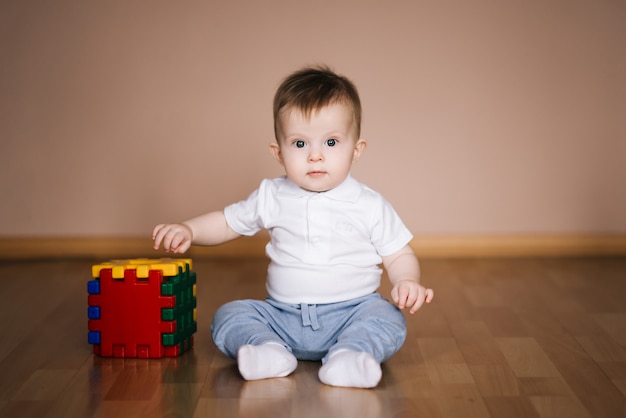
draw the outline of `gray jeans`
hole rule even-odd
[[[219,308],[214,317],[211,327],[213,340],[218,349],[231,358],[236,358],[239,347],[246,344],[258,345],[270,342],[278,343],[284,346],[300,360],[321,360],[325,363],[329,355],[335,351],[341,349],[370,353],[380,364],[397,352],[405,341],[406,335],[406,322],[403,314],[396,306],[384,299],[377,292],[362,297],[336,303],[315,305],[282,303],[268,297],[265,301],[255,300],[241,300],[230,302]]]

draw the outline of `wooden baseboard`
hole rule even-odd
[[[420,259],[429,258],[496,257],[569,257],[592,256],[626,256],[626,234],[614,234],[610,235],[538,235],[466,236],[417,236],[411,244]],[[168,255],[161,251],[153,251],[149,238],[117,237],[56,237],[14,238],[0,238],[0,260],[16,260],[66,258],[104,259],[121,258],[163,257]],[[193,258],[217,258],[264,257],[264,247],[268,239],[265,234],[253,237],[244,237],[220,246],[212,247],[193,247],[186,256]]]
[[[626,234],[586,235],[562,234],[564,235],[511,235],[489,236],[439,236],[417,237],[410,243],[420,258],[471,257],[568,257],[601,256],[626,256]]]

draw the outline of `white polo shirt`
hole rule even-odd
[[[382,260],[381,256],[392,255],[411,241],[412,235],[402,222],[392,207],[381,195],[349,176],[342,184],[327,192],[308,192],[284,177],[262,181],[259,188],[246,199],[225,207],[224,213],[229,226],[240,235],[253,235],[262,229],[269,230],[271,239],[266,248],[266,253],[271,261],[268,269],[267,288],[269,295],[281,302],[317,304],[332,303],[351,299],[372,293],[379,287],[382,270],[378,267]]]

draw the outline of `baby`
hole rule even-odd
[[[399,350],[406,338],[406,321],[400,309],[407,308],[411,314],[433,299],[433,291],[421,285],[419,263],[409,243],[413,237],[391,206],[381,195],[350,177],[351,166],[366,149],[366,141],[360,137],[361,107],[359,96],[352,82],[325,67],[310,67],[293,73],[282,82],[274,96],[274,126],[276,143],[270,144],[270,151],[285,170],[285,176],[262,181],[258,189],[246,199],[228,206],[222,211],[211,212],[181,223],[156,225],[153,232],[154,248],[182,254],[192,245],[217,245],[244,235],[253,235],[263,229],[269,230],[270,240],[265,249],[270,260],[266,281],[268,296],[265,300],[240,300],[227,303],[216,312],[211,328],[214,343],[225,354],[236,359],[242,378],[252,380],[287,376],[297,368],[297,359],[323,362],[318,374],[323,383],[334,386],[370,388],[378,384],[382,375],[380,364]],[[381,262],[392,284],[391,303],[377,293],[382,273]]]

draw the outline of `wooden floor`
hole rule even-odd
[[[198,329],[193,350],[176,359],[153,360],[105,359],[93,356],[87,340],[87,282],[90,278],[91,261],[0,262],[0,417],[4,417],[288,417],[626,417],[626,258],[604,259],[520,259],[422,260],[424,282],[435,289],[435,301],[408,319],[408,339],[401,351],[383,366],[383,380],[374,390],[342,389],[322,385],[317,378],[318,363],[301,362],[292,377],[246,383],[239,376],[233,361],[220,354],[212,345],[208,329],[212,315],[220,304],[233,299],[263,297],[265,260],[195,260],[194,269],[198,275]],[[390,288],[386,285],[381,290],[385,296]]]

